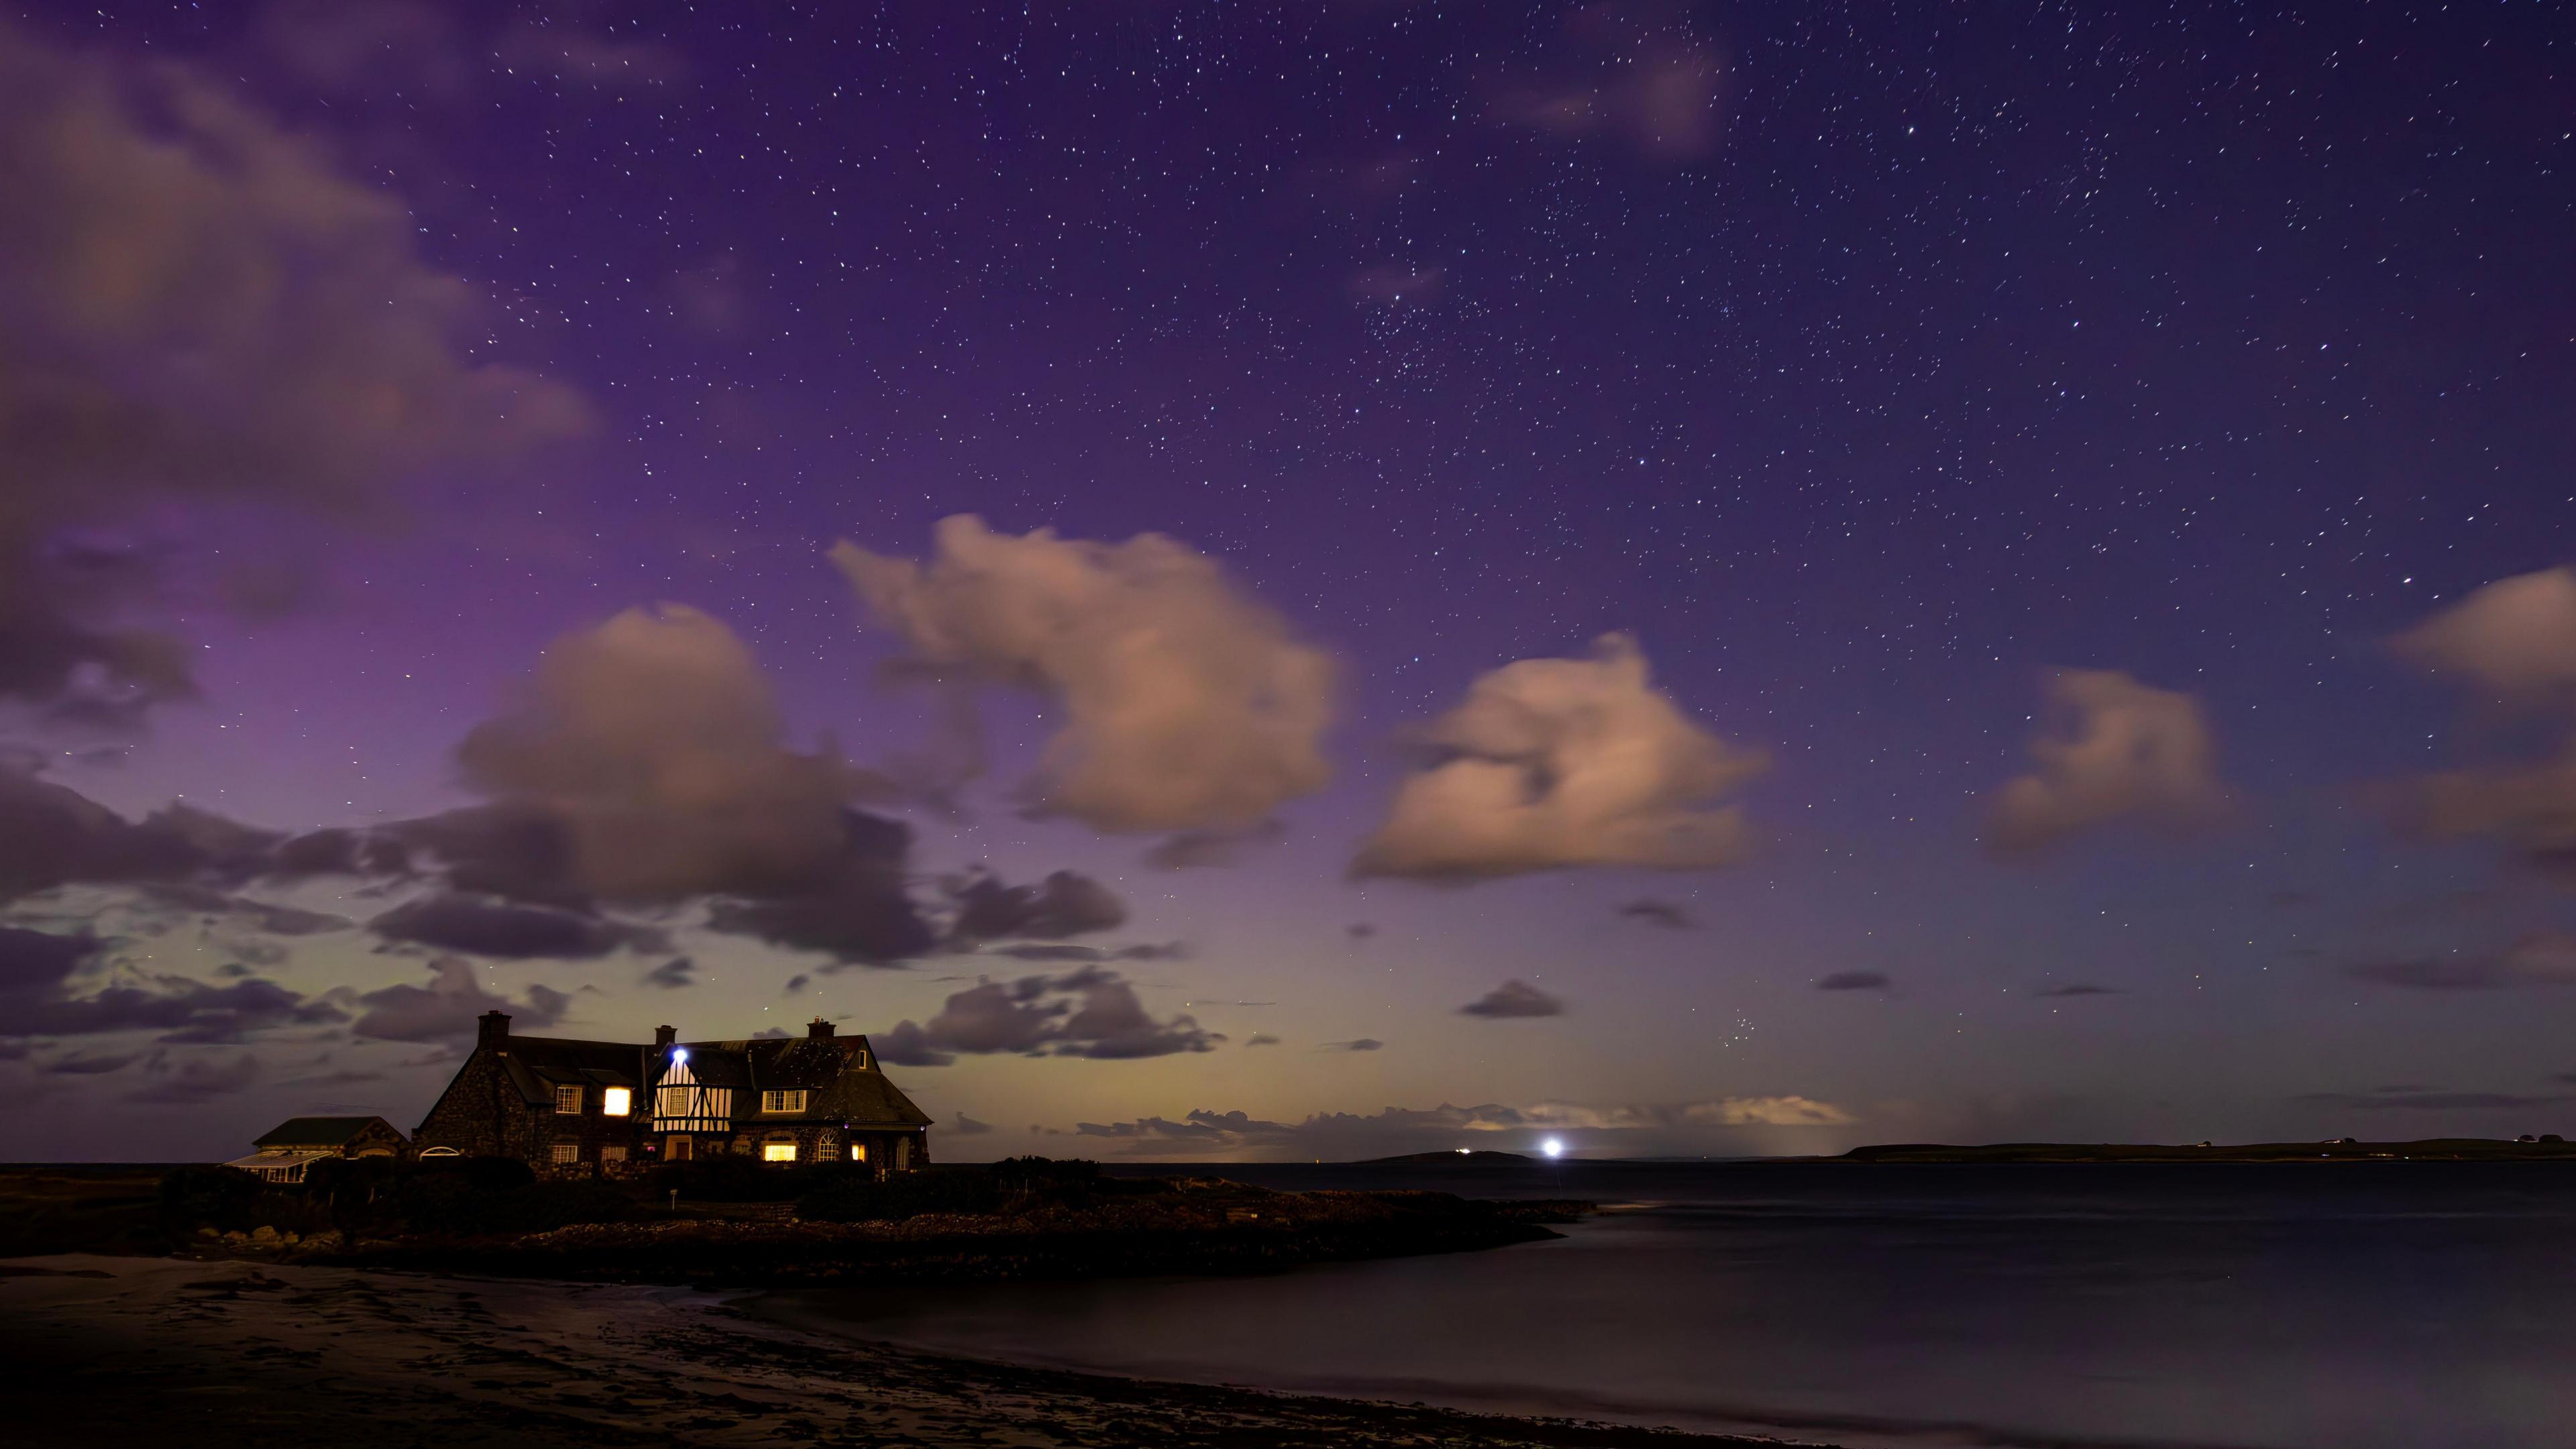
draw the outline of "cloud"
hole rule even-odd
[[[1333,717],[1334,669],[1324,653],[1296,639],[1284,620],[1234,585],[1213,560],[1161,535],[1144,534],[1121,545],[1062,540],[1046,529],[1016,538],[990,532],[979,518],[961,515],[942,520],[929,564],[878,555],[844,541],[831,551],[873,618],[909,643],[914,676],[1001,685],[1037,693],[1063,722],[1022,791],[1032,809],[1112,832],[1244,831],[1268,819],[1281,803],[1322,789],[1331,776],[1319,739]]]
[[[1378,932],[1378,928],[1370,923],[1355,923],[1346,927],[1346,936],[1355,941],[1367,940],[1374,937]]]
[[[2086,983],[2069,983],[2038,988],[2030,994],[2037,998],[2050,999],[2077,998],[2121,994],[2118,989]]]
[[[1854,970],[1831,973],[1817,981],[1816,989],[1827,992],[1886,991],[1892,982],[1886,974],[1875,971]]]
[[[483,338],[474,288],[421,262],[411,220],[395,195],[342,174],[319,143],[291,134],[239,100],[237,88],[170,60],[131,64],[54,49],[13,26],[0,35],[0,172],[11,179],[0,226],[0,448],[11,472],[0,506],[0,693],[112,721],[196,692],[185,646],[154,626],[166,600],[165,555],[127,534],[165,505],[258,507],[345,518],[381,508],[386,483],[429,466],[488,463],[587,428],[588,408],[572,390],[468,353]]]
[[[1127,920],[1126,907],[1116,894],[1096,881],[1071,871],[1060,870],[1050,873],[1039,886],[1008,886],[989,874],[974,875],[950,890],[957,909],[948,929],[951,942],[968,945],[987,940],[1014,938],[1053,940],[1114,929]]]
[[[843,862],[848,846],[843,808],[855,795],[885,792],[882,780],[823,751],[807,755],[785,748],[785,721],[769,683],[747,647],[720,621],[684,605],[664,604],[653,610],[632,609],[550,645],[511,711],[472,729],[457,751],[467,783],[496,802],[558,822],[566,833],[571,879],[580,889],[611,899],[664,901],[700,894],[780,895],[815,889]]]
[[[104,947],[95,937],[0,927],[0,1033],[16,1036],[67,1037],[154,1030],[171,1042],[236,1042],[251,1032],[289,1025],[316,1025],[346,1020],[345,1013],[325,1001],[307,998],[262,978],[239,979],[220,986],[168,974],[115,981],[86,996],[72,994],[73,980],[94,964]]]
[[[447,951],[507,959],[591,959],[622,949],[667,950],[667,942],[658,930],[567,910],[441,892],[411,901],[371,919],[368,929],[389,940],[413,943]]]
[[[1387,818],[1361,846],[1352,873],[1463,880],[1574,866],[1623,866],[1674,869],[1710,868],[1740,859],[1751,849],[1752,835],[1739,807],[1714,802],[1767,769],[1765,756],[1729,746],[1691,721],[1650,683],[1646,659],[1628,635],[1603,635],[1588,660],[1540,659],[1513,663],[1476,679],[1464,703],[1417,732],[1427,760],[1400,785]]]
[[[1361,1038],[1353,1040],[1321,1043],[1317,1049],[1321,1051],[1336,1052],[1367,1053],[1382,1050],[1385,1044],[1380,1040],[1368,1038]]]
[[[1281,1038],[1266,1032],[1256,1032],[1246,1039],[1244,1046],[1249,1047],[1271,1046],[1281,1044]]]
[[[1116,948],[1105,948],[1057,944],[1018,944],[989,947],[984,954],[1031,962],[1053,962],[1172,961],[1187,959],[1189,952],[1182,943],[1142,943]]]
[[[2527,1095],[2474,1091],[2444,1091],[2395,1088],[2381,1088],[2367,1094],[2343,1093],[2313,1093],[2297,1098],[2299,1102],[2352,1110],[2487,1111],[2552,1106],[2576,1100],[2567,1095]]]
[[[680,989],[696,984],[694,961],[687,957],[678,957],[663,963],[647,972],[640,978],[641,983],[661,989]]]
[[[1459,1008],[1459,1014],[1496,1019],[1550,1017],[1564,1014],[1566,1007],[1562,1000],[1526,982],[1511,980],[1503,983],[1485,995]]]
[[[268,903],[184,882],[165,882],[146,886],[143,895],[152,902],[204,917],[238,920],[249,927],[272,935],[303,936],[352,929],[356,923],[346,917]]]
[[[52,1058],[43,1064],[42,1070],[50,1074],[65,1075],[97,1075],[114,1073],[140,1059],[136,1054],[76,1054]]]
[[[2209,824],[2229,810],[2230,794],[2217,776],[2215,743],[2199,704],[2191,695],[2153,688],[2118,670],[2063,670],[2047,683],[2046,724],[2029,746],[2037,769],[2007,782],[1989,802],[1985,834],[1987,850],[1999,856],[2028,855],[2113,821],[2134,817],[2178,832]]]
[[[975,1136],[986,1135],[995,1130],[992,1125],[973,1118],[962,1112],[958,1112],[949,1125],[951,1131],[960,1136]]]
[[[1719,104],[1727,70],[1713,44],[1689,30],[1686,11],[1677,4],[1616,3],[1583,6],[1568,13],[1562,43],[1550,50],[1556,61],[1538,77],[1498,86],[1491,113],[1499,120],[1567,138],[1606,138],[1624,142],[1650,161],[1677,165],[1713,153],[1722,137],[1723,118]]]
[[[2391,641],[2399,656],[2430,671],[2458,676],[2508,700],[2531,701],[2563,696],[2576,687],[2576,570],[2560,567],[2508,578],[2486,585]]]
[[[225,1062],[192,1057],[172,1068],[158,1061],[152,1065],[145,1085],[130,1095],[127,1100],[144,1103],[189,1104],[239,1093],[254,1084],[262,1075],[261,1063],[247,1051]]]
[[[1187,1014],[1158,1022],[1144,1009],[1132,986],[1113,972],[1089,966],[1058,976],[1032,975],[1007,983],[985,980],[951,995],[927,1024],[905,1020],[875,1041],[881,1059],[896,1065],[938,1066],[952,1063],[958,1054],[1014,1053],[1124,1060],[1212,1050],[1225,1037],[1203,1029]]]
[[[1649,898],[1630,902],[1619,907],[1618,914],[1624,918],[1639,920],[1664,929],[1677,930],[1693,930],[1695,924],[1684,908],[1676,904]]]
[[[1146,863],[1158,869],[1182,869],[1232,866],[1257,850],[1275,846],[1286,838],[1286,825],[1273,818],[1241,831],[1184,831],[1168,837],[1146,853]]]
[[[0,902],[67,885],[206,881],[236,883],[265,869],[278,838],[183,805],[171,805],[136,824],[63,786],[0,764]]]
[[[484,991],[477,981],[474,966],[459,957],[444,957],[430,963],[431,983],[426,987],[401,983],[364,994],[357,1001],[364,1010],[351,1029],[360,1038],[420,1043],[467,1043],[475,1038],[482,1013],[498,1010],[514,1014],[514,1030],[545,1029],[561,1020],[572,999],[566,994],[532,985],[523,1004]]]
[[[2479,991],[2537,987],[2576,987],[2576,937],[2551,933],[2529,935],[2504,951],[2496,954],[2387,960],[2351,963],[2343,968],[2345,976],[2372,984],[2427,991]]]

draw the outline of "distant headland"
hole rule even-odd
[[[2576,1147],[2555,1133],[2518,1140],[2462,1138],[2369,1143],[2350,1138],[2323,1141],[2232,1144],[2007,1143],[1982,1145],[1888,1144],[1859,1147],[1826,1161],[1878,1164],[1954,1163],[2276,1162],[2576,1160]]]
[[[1526,1155],[1504,1151],[1484,1150],[1465,1151],[1451,1150],[1414,1153],[1360,1160],[1354,1165],[1491,1166],[1528,1164],[1535,1160]]]

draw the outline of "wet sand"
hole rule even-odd
[[[0,1262],[0,1354],[10,1366],[0,1404],[9,1442],[33,1449],[73,1446],[363,1445],[370,1449],[458,1445],[935,1445],[1028,1446],[1221,1445],[1230,1449],[1461,1446],[1699,1449],[1773,1442],[1112,1378],[946,1359],[801,1332],[736,1310],[724,1296],[674,1288],[491,1279],[245,1261],[62,1255]]]

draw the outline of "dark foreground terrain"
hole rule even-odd
[[[2576,1146],[2553,1138],[2544,1140],[2428,1139],[2393,1142],[2366,1142],[2351,1140],[2241,1144],[2136,1144],[2014,1143],[1981,1145],[1887,1144],[1856,1148],[1829,1161],[1864,1163],[2112,1163],[2338,1162],[2557,1161],[2576,1162]]]
[[[300,1264],[69,1255],[0,1262],[0,1352],[11,1366],[0,1394],[11,1444],[29,1449],[366,1444],[371,1449],[612,1445],[1211,1445],[1247,1449],[1376,1449],[1380,1446],[1527,1446],[1531,1449],[1744,1445],[1755,1441],[1010,1368],[815,1337],[739,1314],[716,1297],[684,1290],[385,1272]]]

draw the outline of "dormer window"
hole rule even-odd
[[[555,1110],[561,1114],[579,1114],[583,1109],[583,1089],[577,1085],[562,1085],[555,1088]]]
[[[762,1093],[762,1112],[767,1113],[800,1113],[806,1110],[807,1090],[770,1090]]]

